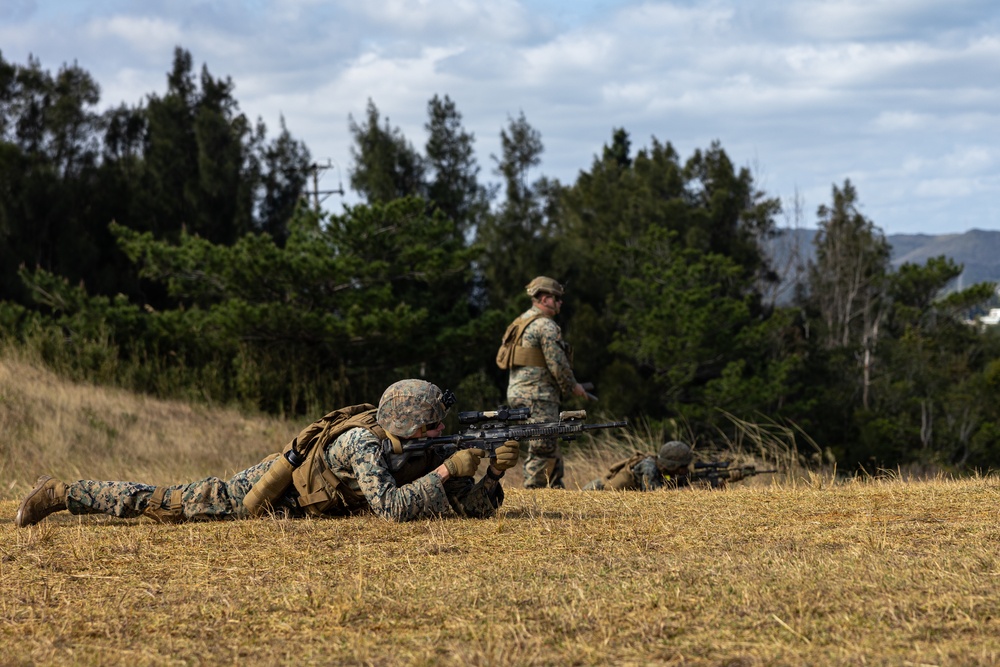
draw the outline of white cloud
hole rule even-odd
[[[560,37],[541,46],[525,49],[522,54],[525,69],[519,78],[528,85],[541,85],[559,81],[564,75],[576,78],[606,73],[618,63],[613,59],[614,51],[614,40],[607,35],[599,34],[575,34]]]
[[[667,41],[686,41],[695,42],[706,35],[725,33],[730,31],[735,9],[720,3],[705,3],[685,6],[669,3],[647,2],[636,6],[627,6],[618,12],[610,26],[627,40],[630,35],[638,36],[659,35]],[[642,40],[631,40],[635,44],[646,43]]]
[[[440,61],[461,51],[461,49],[425,48],[411,58],[388,58],[376,51],[370,51],[361,55],[346,67],[332,83],[336,91],[350,99],[364,99],[370,97],[382,100],[391,108],[414,103],[413,94],[423,96],[425,91],[447,83],[447,77],[440,74],[437,66]],[[428,98],[423,98],[420,105],[422,109]]]
[[[85,31],[89,39],[97,41],[106,40],[110,38],[124,42],[130,49],[148,54],[158,54],[181,43],[191,36],[183,31],[177,22],[155,17],[135,17],[119,15],[104,19],[95,19],[86,27]]]
[[[982,146],[960,147],[944,158],[944,167],[951,171],[970,173],[984,172],[992,169],[994,165],[994,151]]]
[[[942,177],[923,180],[919,181],[914,189],[914,194],[919,197],[930,198],[945,198],[952,199],[956,197],[968,197],[978,190],[975,181],[967,178]]]
[[[957,15],[989,7],[989,3],[982,0],[951,0],[945,4],[937,0],[799,0],[788,4],[787,14],[791,25],[805,37],[822,40],[861,40],[910,33],[931,21],[936,21],[942,31],[949,23],[948,14]]]
[[[525,6],[513,0],[493,0],[489,2],[478,2],[471,0],[366,0],[365,2],[351,3],[351,10],[364,17],[373,27],[392,30],[396,34],[411,39],[418,35],[427,38],[440,38],[446,34],[457,41],[512,40],[523,38],[531,31],[529,18]]]
[[[935,119],[929,114],[910,111],[882,111],[874,121],[873,125],[876,130],[885,131],[907,132],[928,127]]]

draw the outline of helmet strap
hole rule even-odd
[[[386,435],[392,445],[392,449],[394,454],[402,454],[403,452],[401,441],[399,437],[392,433],[386,431]]]

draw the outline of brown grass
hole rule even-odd
[[[488,520],[437,520],[393,525],[370,516],[322,520],[253,520],[172,526],[61,513],[30,529],[13,528],[14,495],[0,504],[0,664],[104,664],[598,665],[992,665],[1000,662],[1000,549],[999,486],[995,478],[904,480],[898,478],[834,483],[830,476],[791,475],[768,485],[761,476],[723,491],[695,490],[643,494],[511,490],[498,517]],[[40,451],[4,450],[4,486],[20,494],[40,470],[19,467],[54,462],[67,471],[113,470],[145,480],[158,474],[176,481],[255,461],[286,439],[298,426],[158,402],[92,388],[70,387],[38,370],[0,360],[0,415],[4,444],[17,428],[19,441]],[[33,434],[48,431],[50,419],[83,436],[101,430],[76,413],[87,407],[120,432],[111,451],[159,429],[139,442],[162,443],[128,455],[91,452],[92,460],[77,459],[58,442],[59,457],[49,457]],[[233,456],[201,459],[205,446],[182,449],[188,437],[200,438]],[[573,458],[574,483],[592,475],[575,473],[581,460]],[[228,438],[223,423],[241,436]],[[135,414],[135,427],[120,414]]]
[[[214,409],[176,401],[159,400],[119,390],[66,382],[42,367],[25,361],[8,350],[0,359],[0,498],[18,498],[31,488],[37,475],[45,472],[61,478],[120,479],[165,484],[197,479],[210,474],[226,476],[250,465],[282,447],[297,431],[295,426],[270,417],[248,417],[233,410]]]

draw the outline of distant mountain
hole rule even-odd
[[[974,229],[962,234],[929,235],[925,234],[897,234],[886,236],[892,249],[891,262],[895,268],[905,263],[922,264],[932,257],[945,256],[964,266],[964,271],[954,288],[964,288],[979,282],[1000,282],[1000,232]],[[814,240],[817,229],[782,229],[777,237],[768,242],[773,265],[784,278],[786,283],[793,284],[803,276],[805,268],[814,256]],[[786,302],[791,292],[790,285],[781,291],[781,296],[777,301]]]
[[[967,287],[979,282],[1000,282],[1000,231],[991,231],[974,229],[962,234],[933,235],[893,235],[886,237],[893,249],[892,260],[894,267],[906,263],[924,264],[929,258],[943,255],[964,266],[964,271],[961,277],[961,287]]]

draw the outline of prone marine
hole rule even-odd
[[[244,518],[270,511],[289,516],[341,516],[370,511],[387,520],[402,521],[441,516],[488,517],[494,514],[505,498],[501,481],[505,471],[518,463],[518,442],[506,443],[495,450],[486,471],[477,482],[473,479],[486,452],[479,449],[460,449],[444,459],[432,448],[417,456],[407,455],[402,465],[394,465],[393,455],[407,440],[440,435],[444,429],[443,421],[456,397],[425,380],[406,379],[388,386],[377,405],[363,404],[335,410],[302,430],[283,450],[225,480],[213,477],[186,484],[156,486],[137,482],[81,480],[67,483],[44,474],[19,506],[14,522],[19,528],[34,525],[52,513],[64,510],[76,515],[105,514],[124,519],[146,515],[162,522]]]

